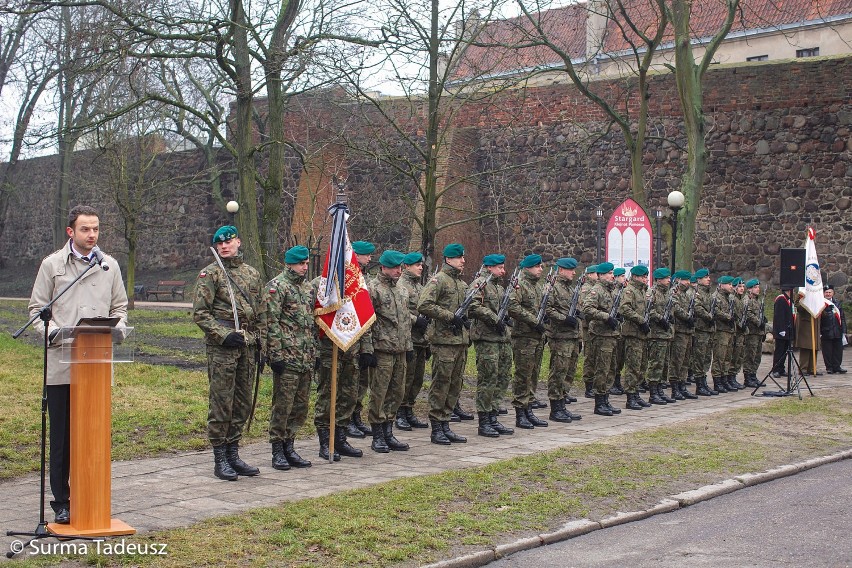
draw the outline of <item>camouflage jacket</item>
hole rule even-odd
[[[493,278],[490,282],[473,297],[468,313],[473,322],[470,335],[472,341],[506,342],[510,341],[510,327],[506,327],[505,333],[501,335],[496,331],[497,315],[504,294],[505,288]],[[487,271],[475,279],[470,285],[469,289],[481,284],[487,277]]]
[[[651,330],[647,337],[650,339],[670,339],[674,336],[673,325],[667,329],[663,329],[656,323],[662,321],[664,317],[665,307],[668,300],[668,295],[670,290],[670,286],[666,286],[657,281],[652,288],[653,301],[650,313],[650,324]],[[676,301],[676,297],[672,304],[674,305]],[[670,321],[675,318],[670,317]]]
[[[731,306],[733,292],[727,293],[719,288],[714,294],[716,301],[714,317],[717,332],[734,333],[734,311]]]
[[[464,300],[466,289],[465,283],[460,277],[461,271],[445,263],[442,269],[429,280],[421,292],[417,308],[420,313],[432,319],[427,332],[427,338],[431,344],[460,345],[469,345],[469,331],[464,327],[459,331],[452,326],[454,313]]]
[[[744,297],[747,292],[741,295],[734,291],[730,296],[733,300],[734,327],[735,333],[743,334],[745,330],[739,325],[742,321],[744,308]]]
[[[746,322],[745,333],[751,335],[765,335],[765,325],[762,319],[765,315],[761,313],[761,305],[764,300],[761,296],[756,296],[747,291],[743,302],[746,313]]]
[[[619,309],[619,314],[624,319],[621,328],[621,335],[628,337],[636,337],[645,338],[646,334],[642,333],[639,327],[644,321],[648,297],[648,285],[637,280],[630,280],[626,286],[624,291]]]
[[[317,331],[313,314],[315,296],[310,283],[288,267],[267,285],[267,316],[268,322],[267,345],[269,361],[284,361],[286,368],[300,373],[312,370],[318,353]]]
[[[549,321],[546,326],[546,332],[549,339],[559,340],[570,339],[576,339],[580,337],[580,327],[572,328],[563,322],[569,313],[573,296],[577,283],[562,276],[558,276],[550,294],[546,310]],[[577,309],[579,314],[579,299]]]
[[[582,305],[583,313],[589,326],[589,333],[593,335],[609,337],[617,337],[619,334],[618,330],[611,329],[606,323],[610,315],[614,300],[615,284],[614,282],[599,279],[592,288],[583,300]]]
[[[693,294],[696,293],[688,283],[685,287],[680,284],[671,284],[677,287],[674,298],[671,319],[676,333],[690,335],[694,335],[694,326],[691,327],[688,323],[689,317],[688,311],[690,302]]]
[[[697,295],[694,309],[696,321],[696,330],[706,332],[715,332],[715,319],[710,317],[710,311],[712,303],[713,293],[709,286],[705,286],[700,284],[695,288]]]
[[[370,281],[369,293],[374,309],[376,318],[374,323],[367,332],[372,350],[390,353],[403,353],[413,349],[411,330],[411,315],[409,311],[409,297],[407,289],[380,271],[377,276]]]
[[[411,324],[413,325],[419,313],[416,309],[423,286],[419,277],[404,270],[398,284],[406,289],[408,293],[408,308],[411,315]],[[411,329],[411,333],[413,345],[423,347],[429,346],[424,331]]]
[[[522,270],[518,282],[518,287],[510,293],[510,299],[508,311],[510,316],[514,321],[512,333],[513,337],[541,338],[542,334],[534,329],[537,323],[537,317],[543,293],[543,279],[532,276],[528,270]]]
[[[196,281],[193,311],[193,319],[205,334],[208,345],[221,345],[225,339],[234,329],[234,320],[232,306],[227,283],[227,277],[215,261],[200,271]],[[236,256],[222,259],[223,264],[233,280],[232,287],[240,325],[244,329],[247,342],[260,341],[261,346],[265,348],[267,325],[264,286],[258,271],[244,262],[241,253]]]

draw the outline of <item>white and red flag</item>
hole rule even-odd
[[[804,294],[800,300],[800,306],[805,309],[815,318],[819,317],[826,305],[823,290],[823,286],[820,268],[817,256],[815,244],[815,231],[812,227],[808,227],[805,245],[805,281]]]
[[[364,277],[350,243],[347,225],[349,215],[346,205],[342,203],[336,203],[328,208],[333,220],[332,236],[322,275],[319,283],[314,311],[317,324],[323,333],[344,352],[359,339],[375,321],[375,314]]]

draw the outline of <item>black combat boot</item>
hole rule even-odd
[[[516,417],[516,427],[523,429],[533,429],[534,425],[530,422],[526,414],[526,409],[522,407],[515,407]]]
[[[668,397],[666,393],[662,383],[657,383],[656,386],[658,395],[663,399],[666,403],[671,404],[676,402],[676,399]]]
[[[595,398],[595,395],[593,391],[593,382],[589,381],[591,382],[585,382],[585,390],[584,397],[587,398],[591,398],[589,399]]]
[[[284,441],[274,441],[271,443],[272,449],[272,467],[277,470],[287,471],[291,468],[284,454]]]
[[[649,392],[649,387],[647,381],[644,380],[639,383],[637,389],[639,393],[644,393]]]
[[[397,412],[397,415],[395,420],[397,428],[401,430],[408,431],[412,431],[412,425],[408,421],[408,417],[407,412],[405,407],[400,407]]]
[[[568,414],[564,408],[564,400],[551,400],[550,403],[551,410],[549,416],[550,420],[563,423],[570,423],[572,420],[571,416]]]
[[[625,394],[621,382],[621,378],[620,374],[616,374],[614,384],[609,390],[609,394],[614,395],[621,395]]]
[[[449,441],[453,443],[465,443],[467,440],[467,438],[452,431],[449,426],[449,421],[442,421],[441,424],[444,434]]]
[[[213,446],[214,460],[214,475],[218,478],[224,480],[233,481],[238,479],[238,475],[237,473],[230,464],[227,459],[226,452],[227,450],[226,445]]]
[[[760,386],[760,382],[759,382],[755,373],[748,373],[745,378],[744,386],[747,388],[752,388],[752,389],[756,388]]]
[[[639,395],[636,393],[631,393],[627,392],[627,399],[625,408],[631,410],[642,410],[644,407],[636,400]]]
[[[549,404],[534,398],[532,402],[530,404],[530,408],[534,409],[538,409],[547,408]]]
[[[499,408],[498,411],[498,415],[508,415],[508,409],[504,408]]]
[[[316,427],[320,448],[318,454],[320,458],[327,461],[329,457],[330,428],[320,427]],[[340,461],[340,455],[336,450],[333,455],[333,461]]]
[[[429,427],[429,425],[419,420],[414,413],[413,407],[406,407],[406,418],[410,426],[414,428],[419,428],[424,429]]]
[[[728,375],[728,384],[729,384],[736,390],[740,390],[744,389],[744,385],[738,382],[737,379],[736,374],[732,375]]]
[[[497,419],[498,411],[493,410],[489,413],[490,419],[490,423],[493,429],[502,435],[510,435],[514,433],[514,429],[507,427],[500,423]]]
[[[596,394],[594,395],[595,401],[594,414],[605,416],[613,416],[613,414],[609,407],[606,404],[605,399],[605,395]]]
[[[722,381],[723,377],[713,377],[713,390],[717,391],[718,393],[723,394],[728,392],[728,390],[725,386]]]
[[[363,457],[363,451],[352,446],[348,443],[345,430],[336,427],[335,432],[335,452],[340,454],[341,456],[350,457]]]
[[[473,415],[462,410],[459,403],[457,402],[453,411],[454,414],[459,417],[460,420],[465,421],[469,421],[474,419]]]
[[[490,420],[490,413],[482,412],[478,412],[478,435],[485,437],[495,438],[500,436],[499,432],[495,429],[493,427]]]
[[[385,441],[389,449],[393,451],[407,451],[409,448],[409,444],[402,442],[395,438],[393,431],[393,421],[386,421],[384,424]]]
[[[704,387],[710,392],[711,396],[716,396],[720,394],[718,391],[710,387],[707,383],[707,379],[706,375],[701,379]]]
[[[699,396],[711,396],[712,394],[707,384],[706,380],[706,376],[700,376],[695,378],[695,382],[696,386],[695,394]]]
[[[226,445],[226,453],[227,461],[238,475],[247,476],[257,476],[261,471],[256,467],[250,466],[241,459],[238,452],[238,442],[233,442]]]
[[[693,384],[695,383],[695,379],[694,375],[692,371],[689,371],[687,376],[686,383],[687,384]]]
[[[548,427],[548,422],[539,418],[533,413],[531,405],[527,405],[525,409],[526,415],[530,423],[537,427]]]
[[[442,426],[441,422],[430,418],[431,430],[431,435],[430,439],[432,443],[442,445],[450,445],[451,443],[449,439],[444,435]]]
[[[283,443],[283,448],[285,459],[290,466],[296,468],[304,468],[311,467],[311,462],[302,458],[294,449],[294,439],[285,439]]]
[[[670,383],[671,391],[671,398],[677,401],[686,400],[682,394],[679,389],[677,381],[671,379]]]
[[[658,388],[659,384],[657,383],[649,383],[649,403],[653,405],[663,405],[667,404],[665,400],[660,396]]]
[[[365,435],[361,437],[371,436],[373,433],[371,427],[367,426],[362,420],[359,412],[355,411],[352,416],[352,424]]]
[[[685,399],[697,399],[698,397],[687,390],[687,383],[684,381],[678,381],[678,387],[679,391]]]
[[[370,448],[379,453],[389,453],[390,450],[385,439],[385,432],[382,423],[371,423],[371,425],[373,440]]]
[[[621,410],[617,408],[612,406],[609,400],[609,395],[608,393],[604,395],[604,402],[605,404],[614,415],[616,414],[620,414]]]
[[[565,404],[569,404],[573,403],[578,402],[578,399],[569,395],[567,392],[564,398]]]

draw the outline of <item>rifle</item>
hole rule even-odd
[[[709,312],[711,322],[715,317],[715,313],[718,297],[718,293],[721,286],[717,286],[716,290],[714,292],[711,300],[711,304]]]
[[[624,283],[620,283],[614,299],[613,301],[613,305],[610,311],[609,316],[610,318],[617,319],[620,305],[622,297],[625,284]]]
[[[654,303],[654,296],[653,291],[649,290],[648,298],[646,304],[643,321],[643,325],[649,325],[650,321],[651,310]]]
[[[580,278],[575,288],[572,298],[568,313],[569,317],[576,317],[580,290],[584,284],[586,276],[585,272]]]
[[[765,315],[765,297],[763,298],[758,297],[758,301],[760,301],[759,320],[759,324],[761,331],[765,331],[765,326],[767,322]]]
[[[694,311],[697,293],[697,290],[693,288],[691,297],[687,312],[688,319],[694,320]]]
[[[739,323],[739,326],[741,329],[745,329],[747,322],[748,309],[749,297],[749,293],[747,292],[743,301],[743,312],[742,317]]]
[[[729,324],[731,329],[735,328],[737,322],[735,320],[734,315],[734,302],[733,293],[731,293],[731,297],[729,299],[729,306],[728,304],[730,320]]]
[[[489,272],[488,276],[478,284],[470,288],[466,294],[465,297],[460,305],[454,313],[454,317],[466,319],[466,313],[475,295],[485,287],[492,279],[493,275]],[[469,323],[465,321],[465,327],[469,328]],[[458,334],[461,330],[459,329],[455,331]]]
[[[667,301],[664,307],[663,316],[663,321],[667,324],[671,324],[671,310],[673,303],[676,287],[675,289],[675,284],[671,284],[667,296]]]
[[[537,316],[537,326],[543,323],[546,316],[546,309],[550,293],[551,293],[556,280],[556,267],[553,266],[547,276]]]
[[[505,289],[497,314],[497,322],[504,321],[507,317],[508,308],[510,300],[510,292],[517,287],[520,271],[520,267],[516,267]]]

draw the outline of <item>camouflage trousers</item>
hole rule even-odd
[[[270,442],[282,441],[295,438],[296,433],[304,424],[308,415],[309,393],[313,375],[312,371],[299,372],[287,369],[280,375],[273,373],[273,383],[272,404],[269,428],[269,438]]]
[[[733,344],[734,334],[727,331],[717,331],[714,338],[713,355],[711,373],[713,378],[718,378],[727,375],[730,364],[731,356],[731,351]]]
[[[714,333],[710,331],[702,331],[696,330],[692,339],[692,347],[690,357],[690,365],[693,375],[697,377],[704,377],[709,373],[713,351],[714,341]]]
[[[512,403],[514,407],[527,407],[534,398],[537,379],[540,373],[544,347],[544,337],[539,338],[513,337],[511,341],[515,366],[515,374],[513,382],[513,399]]]
[[[403,398],[400,407],[414,407],[417,397],[421,391],[425,372],[425,366],[430,349],[428,345],[420,346],[414,345],[414,359],[413,363],[406,366],[406,377]]]
[[[243,428],[250,414],[253,395],[253,387],[255,379],[255,356],[256,348],[253,343],[241,348],[230,348],[213,345],[207,345],[209,391],[208,438],[213,446],[218,446],[239,441],[242,435]]]
[[[692,334],[680,333],[676,332],[670,343],[669,354],[668,380],[677,382],[686,381],[689,369],[689,353],[691,348]]]
[[[745,335],[742,333],[738,332],[733,334],[730,360],[727,371],[725,374],[731,376],[736,376],[740,369],[741,369],[744,356],[744,349]]]
[[[394,419],[403,397],[405,385],[406,365],[406,354],[376,351],[377,366],[370,375],[368,417],[371,424],[382,423]]]
[[[616,344],[614,355],[615,361],[615,374],[621,376],[624,365],[625,349],[625,345],[623,341],[619,340]]]
[[[762,351],[763,334],[749,334],[744,336],[743,353],[743,358],[742,367],[744,372],[751,374],[756,374],[761,361]]]
[[[335,408],[335,424],[339,427],[345,427],[349,422],[354,411],[356,399],[358,392],[358,370],[356,364],[357,360],[353,352],[343,352],[338,349],[337,394]],[[324,340],[320,342],[321,365],[317,376],[317,394],[314,421],[315,426],[321,428],[330,428],[331,367],[332,351],[330,341]]]
[[[581,325],[582,331],[582,349],[584,361],[582,372],[582,379],[584,383],[592,383],[594,380],[594,371],[589,361],[590,337],[587,324],[584,320]]]
[[[452,345],[441,344],[432,346],[433,357],[432,362],[432,379],[428,397],[430,408],[429,415],[430,419],[438,421],[449,421],[453,410],[459,398],[463,383],[463,374],[466,363],[467,353],[467,345]]]
[[[624,363],[622,375],[622,382],[625,392],[633,394],[637,393],[639,384],[645,379],[646,363],[646,340],[642,337],[631,337],[623,337]]]
[[[671,340],[667,339],[648,339],[646,344],[647,370],[647,382],[650,384],[666,384],[668,369],[670,344]]]
[[[548,396],[549,400],[563,399],[569,392],[574,382],[579,356],[579,339],[549,339],[551,355],[548,377]]]
[[[621,340],[616,336],[602,336],[590,334],[590,339],[584,364],[589,366],[593,373],[594,383],[594,392],[598,395],[605,395],[614,384],[616,359],[615,355],[617,343]]]
[[[477,381],[475,403],[477,412],[487,412],[499,410],[499,405],[506,392],[511,377],[512,357],[512,349],[509,342],[475,341],[474,345],[476,353]]]
[[[356,369],[358,382],[357,383],[358,389],[353,412],[361,413],[365,396],[369,389],[370,375],[374,370],[373,368],[367,368],[363,369]]]

